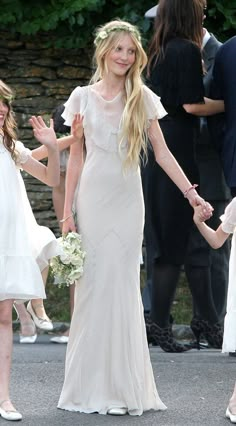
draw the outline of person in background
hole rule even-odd
[[[26,344],[35,343],[37,336],[37,328],[44,331],[53,331],[53,326],[52,322],[48,317],[45,310],[42,298],[41,300],[31,300],[31,306],[28,305],[29,311],[28,311],[23,303],[19,305],[14,304],[14,308],[17,314],[17,318],[20,323],[20,327],[19,342]],[[60,221],[63,216],[65,189],[65,176],[66,166],[69,154],[69,147],[67,149],[60,151],[60,181],[58,186],[52,188],[52,195],[55,212],[59,223],[60,229],[62,229],[62,225]],[[64,109],[64,105],[59,105],[52,113],[54,129],[59,139],[63,135],[70,135],[70,127],[63,125],[64,121],[61,116]],[[69,330],[59,336],[55,336],[51,338],[51,341],[55,343],[67,343]],[[72,314],[73,308],[73,300],[74,286],[70,286],[70,309]],[[47,281],[48,273],[48,267],[42,272],[42,276],[45,286]],[[41,159],[38,155],[38,149],[32,151],[32,156],[35,156]]]
[[[31,305],[28,304],[26,309],[24,302],[19,304],[14,303],[13,307],[17,315],[17,319],[20,323],[19,342],[22,344],[28,344],[35,343],[37,336],[37,329],[45,331],[49,331],[53,330],[53,326],[52,322],[48,317],[45,310],[44,306],[43,299],[35,299],[31,301]],[[47,265],[41,272],[45,288],[47,280],[49,267]],[[37,313],[39,307],[40,309],[40,314]],[[27,308],[30,306],[31,313]]]
[[[217,145],[220,155],[227,184],[230,189],[233,198],[236,194],[236,35],[223,44],[218,51],[215,59],[215,63],[213,71],[213,77],[211,82],[210,93],[213,98],[218,98],[224,100],[225,105],[224,124],[223,133],[221,129],[221,138]],[[216,130],[219,131],[216,121],[212,118],[209,122],[210,127],[210,131],[214,134]]]
[[[228,278],[228,273],[230,246],[229,240],[226,241],[219,250],[213,250],[201,235],[194,225],[191,233],[186,260],[184,265],[187,278],[190,283],[190,287],[199,288],[199,282],[202,282],[205,287],[205,293],[209,295],[208,299],[216,311],[218,327],[222,327],[225,315]],[[200,187],[199,191],[203,198],[210,202],[214,210],[214,214],[208,221],[209,226],[216,230],[220,222],[219,218],[223,213],[227,204],[231,198],[230,192],[225,180],[221,162],[216,146],[220,142],[214,139],[219,139],[221,135],[213,135],[209,132],[207,118],[202,116],[200,119],[200,135],[197,141],[196,148],[196,158],[200,181]],[[195,300],[193,296],[193,318],[191,322],[191,326],[197,338],[197,347],[200,347],[199,341],[200,337],[205,338],[210,347],[221,348],[222,344],[222,339],[219,333],[214,334],[211,330],[206,328],[207,313],[198,309],[198,303],[201,303],[202,298],[200,297]],[[206,28],[203,28],[202,56],[205,70],[203,78],[206,97],[210,95],[210,86],[215,57],[221,45],[214,35],[209,33]],[[204,309],[208,310],[207,305]]]
[[[202,25],[205,7],[205,1],[191,0],[160,0],[154,26],[154,34],[150,44],[148,70],[147,74],[149,87],[159,96],[168,114],[159,122],[169,148],[187,174],[195,183],[199,181],[198,169],[195,159],[195,148],[199,135],[200,121],[199,117],[217,114],[224,110],[223,103],[219,100],[213,100],[204,96],[203,75],[203,68],[201,55],[202,37]],[[146,174],[148,192],[146,196],[146,219],[150,221],[153,236],[152,241],[155,248],[152,283],[152,297],[151,318],[146,319],[148,338],[160,345],[163,350],[169,352],[182,352],[189,348],[175,341],[173,337],[170,316],[171,309],[182,266],[185,263],[190,235],[193,225],[191,210],[182,200],[172,182],[155,162],[153,152],[150,148],[148,155],[148,160]],[[204,284],[199,282],[197,288],[189,282],[191,292],[201,314],[206,319],[205,330],[213,333],[216,338],[222,341],[222,331],[219,327],[217,314],[211,299],[211,293],[206,293]]]
[[[213,249],[219,249],[225,242],[232,233],[232,242],[229,269],[229,278],[226,314],[224,322],[224,331],[222,353],[236,352],[236,198],[235,196],[226,208],[224,213],[220,218],[222,222],[215,231],[203,222],[208,218],[197,206],[194,210],[194,222],[203,236]],[[236,423],[236,381],[235,383],[234,390],[230,399],[226,412],[226,417],[229,418],[232,423]]]

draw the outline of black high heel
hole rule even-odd
[[[146,324],[147,336],[149,343],[151,343],[157,346],[159,345],[165,352],[178,353],[187,351],[191,349],[192,349],[191,346],[186,345],[176,342],[173,336],[171,325],[164,328],[159,327],[156,323],[151,320],[151,318],[146,318]]]
[[[201,334],[205,338],[211,348],[220,349],[222,348],[223,338],[223,330],[220,324],[216,323],[215,324],[211,324],[206,320],[201,319],[197,318],[193,318],[191,322],[190,326],[196,338],[196,345],[197,349],[201,349],[200,340]]]

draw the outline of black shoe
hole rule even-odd
[[[178,353],[187,351],[191,349],[193,349],[188,345],[181,344],[174,340],[172,331],[171,326],[168,326],[164,328],[159,327],[158,325],[149,318],[147,322],[146,321],[147,334],[149,341],[152,340],[156,346],[159,345],[165,352]]]
[[[193,318],[190,325],[193,332],[196,338],[197,345],[197,349],[200,349],[200,337],[202,336],[204,337],[211,348],[220,349],[222,348],[223,338],[223,330],[221,325],[217,323],[213,324],[211,324],[207,321],[202,319],[197,318]]]

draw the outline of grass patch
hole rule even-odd
[[[187,282],[186,277],[184,272],[182,272],[180,278],[177,289],[171,312],[172,315],[174,319],[174,323],[177,324],[190,324],[192,317],[192,298],[190,290]]]

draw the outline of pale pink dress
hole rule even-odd
[[[121,117],[124,108],[123,93],[119,93],[114,99],[107,101],[97,93],[93,86],[75,88],[65,106],[64,116],[66,125],[71,125],[75,113],[79,112],[84,115],[84,129],[86,149],[86,158],[77,195],[74,201],[77,215],[78,229],[82,236],[83,247],[86,252],[84,274],[76,286],[75,295],[75,304],[66,356],[65,379],[58,405],[62,409],[87,413],[97,412],[105,415],[110,407],[126,407],[130,415],[141,415],[146,409],[162,410],[166,409],[158,394],[151,365],[146,333],[140,290],[140,255],[143,237],[144,215],[144,206],[140,170],[135,168],[124,171],[122,162],[127,152],[127,144],[123,143],[120,151],[118,145],[118,136]],[[144,87],[145,108],[149,119],[157,119],[163,117],[166,113],[159,100],[148,88]]]

